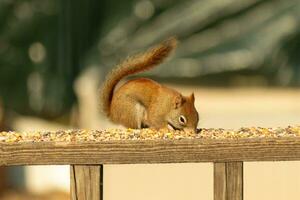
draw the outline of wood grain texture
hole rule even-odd
[[[214,200],[243,200],[243,162],[227,162],[225,163],[214,163]]]
[[[71,165],[70,174],[71,179],[70,180],[70,187],[71,199],[74,200],[102,200],[103,198],[103,166],[101,165]]]
[[[226,163],[214,163],[214,200],[226,200]]]
[[[74,143],[56,142],[20,143],[0,143],[0,165],[6,166],[11,165],[30,165],[77,164],[124,164],[147,163],[175,163],[198,162],[220,162],[243,161],[275,161],[300,160],[300,138],[294,137],[289,138],[255,139],[209,140],[197,139],[171,140],[134,140],[99,142]]]

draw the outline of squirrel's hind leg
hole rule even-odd
[[[149,127],[148,126],[145,122],[146,122],[147,116],[146,108],[141,103],[137,103],[135,106],[136,113],[137,125],[138,129],[145,128]]]
[[[124,96],[122,95],[115,99],[113,98],[111,105],[110,117],[112,121],[116,123],[121,124],[128,128],[140,129],[146,127],[144,126],[148,126],[145,123],[146,111],[145,107],[140,103],[125,95]]]

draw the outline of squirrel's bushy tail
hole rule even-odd
[[[110,113],[110,106],[114,90],[115,87],[120,80],[125,77],[129,75],[134,74],[148,70],[163,62],[165,58],[169,55],[172,50],[176,48],[177,41],[176,38],[171,38],[167,40],[150,49],[144,53],[133,56],[128,58],[117,66],[116,68],[111,71],[106,78],[101,89],[101,108],[104,114],[105,113],[108,117]]]

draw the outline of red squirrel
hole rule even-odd
[[[139,78],[130,80],[114,91],[116,86],[120,80],[126,76],[149,70],[162,63],[177,46],[177,41],[175,38],[171,38],[155,46],[145,52],[128,58],[117,66],[111,72],[106,78],[101,89],[101,106],[102,110],[107,117],[111,119],[114,123],[121,124],[128,128],[140,129],[143,128],[153,128],[157,129],[166,128],[176,130],[186,130],[196,132],[197,125],[199,120],[198,113],[194,105],[195,98],[193,93],[189,96],[184,96],[173,89],[164,86],[148,78]]]

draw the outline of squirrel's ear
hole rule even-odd
[[[180,95],[176,95],[174,99],[174,108],[176,109],[180,107],[182,105],[183,101],[183,97]]]
[[[190,96],[190,100],[194,103],[195,99],[194,94],[193,92]]]

